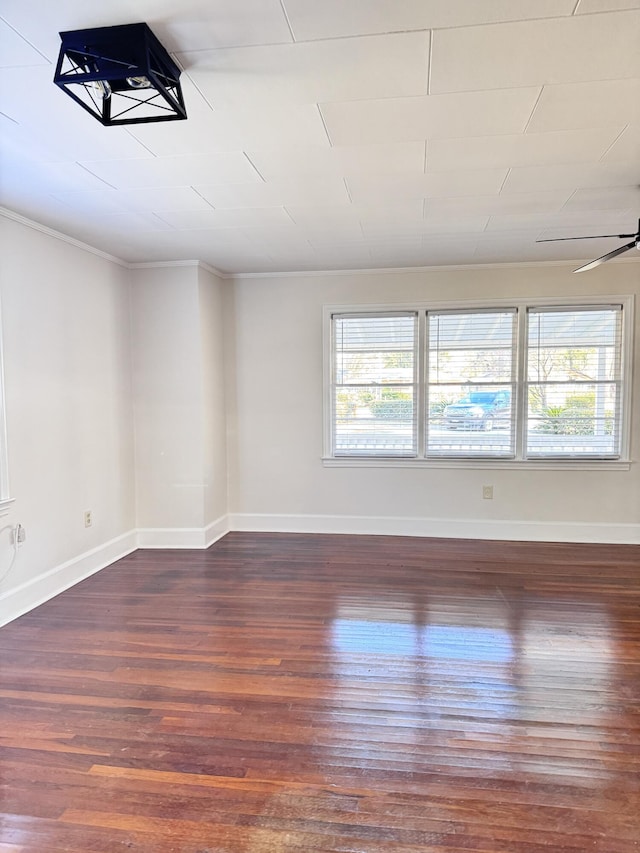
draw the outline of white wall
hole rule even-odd
[[[28,535],[11,571],[0,586],[0,623],[133,547],[134,507],[129,283],[128,272],[122,266],[3,216],[0,220],[0,273],[10,489],[15,502],[0,522],[0,577],[14,555],[9,527],[21,522]],[[84,510],[92,510],[93,525],[84,527]]]
[[[231,423],[236,424],[230,443],[230,509],[232,526],[247,529],[284,529],[404,533],[543,539],[640,541],[640,474],[636,463],[628,470],[533,470],[322,467],[322,307],[326,305],[462,300],[489,298],[597,295],[639,293],[639,264],[611,264],[574,277],[571,266],[508,267],[482,269],[242,278],[235,282],[234,394],[229,394]],[[636,362],[633,423],[639,423],[638,366]],[[481,486],[486,483],[494,484],[494,501],[481,500]],[[632,438],[632,458],[637,461],[640,445],[636,428]]]
[[[202,378],[204,462],[204,479],[206,486],[204,498],[204,525],[209,525],[226,516],[228,508],[227,430],[225,387],[225,289],[231,289],[232,285],[227,285],[218,277],[205,269],[198,268],[198,279],[200,310],[200,327]]]
[[[198,283],[197,268],[193,266],[132,270],[132,330],[136,465],[136,504],[138,525],[144,528],[198,528],[203,526],[202,433],[201,365],[200,359]]]
[[[223,331],[223,282],[215,275],[194,264],[190,266],[169,266],[132,270],[132,329],[134,408],[136,460],[136,506],[141,546],[202,547],[226,529],[227,490]]]

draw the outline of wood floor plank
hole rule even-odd
[[[640,547],[376,537],[231,533],[206,551],[138,551],[0,630],[0,853],[472,853],[640,853]]]

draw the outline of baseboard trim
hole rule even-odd
[[[139,548],[152,549],[205,549],[229,532],[228,516],[223,515],[203,528],[142,528],[137,530],[137,543]]]
[[[76,584],[137,549],[137,540],[136,531],[132,530],[49,570],[0,595],[0,627],[10,622],[68,589]]]
[[[10,622],[113,563],[140,548],[159,549],[204,549],[209,547],[229,531],[228,516],[224,515],[202,528],[176,528],[132,530],[74,558],[0,594],[0,627]]]
[[[229,529],[236,531],[322,533],[368,535],[366,534],[494,540],[533,541],[620,544],[640,544],[640,525],[561,522],[540,522],[472,519],[463,520],[426,518],[311,515],[237,514],[229,515]]]
[[[224,536],[230,531],[228,515],[223,515],[204,528],[204,546],[206,549]]]
[[[203,528],[152,528],[132,530],[43,573],[0,595],[0,628],[139,548],[158,549],[206,549],[230,531],[415,536],[421,537],[618,544],[640,544],[640,525],[560,522],[537,522],[470,519],[466,520],[400,517],[338,516],[328,515],[240,514],[223,515]]]

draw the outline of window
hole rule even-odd
[[[628,298],[617,304],[554,304],[456,308],[424,308],[403,311],[331,312],[331,363],[327,376],[331,387],[327,455],[333,458],[361,457],[439,460],[617,460],[625,455],[625,371],[629,334],[625,332],[626,314],[631,314]]]
[[[501,311],[468,311],[428,312],[428,409],[427,454],[435,456],[513,456],[515,436],[513,416],[515,396],[515,361],[516,313],[514,309]]]
[[[334,319],[334,362],[333,409],[335,413],[334,446],[336,455],[415,455],[417,448],[416,436],[417,358],[417,312],[408,314],[362,315],[340,315]]]
[[[574,309],[530,309],[528,319],[527,364],[527,456],[616,456],[620,455],[622,306]]]

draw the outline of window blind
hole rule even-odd
[[[528,457],[617,457],[620,452],[622,398],[621,354],[622,350],[622,305],[611,306],[556,308],[532,308],[528,311],[526,452]]]
[[[514,455],[515,341],[516,310],[505,310],[428,312],[428,375],[427,398],[427,455],[461,456],[465,457],[490,456],[510,457]]]
[[[336,455],[415,456],[417,451],[416,407],[417,387],[417,312],[377,315],[334,315],[333,320],[333,447]]]

